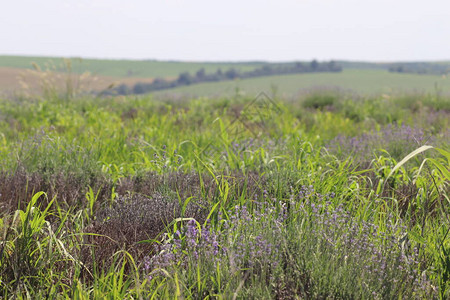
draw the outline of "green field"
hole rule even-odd
[[[395,95],[407,93],[450,93],[450,78],[434,75],[424,75],[391,73],[385,70],[349,69],[345,70],[341,73],[326,73],[304,74],[264,77],[260,78],[193,85],[155,93],[158,95],[180,95],[203,96],[230,96],[236,93],[237,88],[240,92],[244,92],[249,96],[255,95],[262,91],[268,92],[272,92],[272,87],[276,87],[281,96],[291,97],[312,89],[337,88],[345,92],[354,92],[365,95],[377,95],[382,94]]]
[[[450,299],[450,151],[450,98],[433,93],[410,96],[372,97],[328,91],[312,93],[300,101],[280,96],[274,99],[246,97],[188,98],[181,100],[145,96],[75,97],[72,93],[61,98],[56,94],[0,99],[0,299],[303,299]],[[340,74],[348,80],[358,80],[358,71]],[[382,73],[363,71],[374,79],[384,78]],[[317,73],[317,78],[336,78],[330,75]],[[367,80],[356,83],[369,88]]]
[[[25,90],[0,99],[0,299],[391,299],[450,299],[450,80],[444,76],[390,73],[380,65],[354,62],[341,73],[316,73],[267,77],[192,85],[146,95],[96,96],[76,89],[77,76],[71,77],[60,87],[48,79],[49,72],[38,72],[35,84],[44,84],[42,91]],[[199,63],[86,60],[79,64],[74,60],[73,72],[86,71],[121,78],[130,77],[129,85],[145,77],[174,77],[185,71],[194,72],[203,67],[209,72],[232,66],[251,69],[258,64]],[[47,58],[0,57],[4,78],[33,61],[43,66]]]
[[[206,96],[213,97],[234,96],[237,92],[251,96],[263,91],[271,93],[275,88],[281,97],[294,97],[307,91],[319,89],[338,89],[344,92],[355,93],[362,95],[376,95],[385,94],[390,96],[407,93],[450,94],[450,79],[444,76],[397,73],[388,72],[386,64],[362,62],[353,62],[341,61],[344,68],[343,73],[313,73],[264,77],[241,80],[203,83],[153,93],[158,97],[172,96]],[[150,78],[159,77],[174,78],[184,71],[192,74],[204,67],[207,73],[215,72],[219,68],[226,70],[232,67],[244,71],[250,70],[262,66],[263,62],[224,63],[149,61],[77,59],[71,59],[73,72],[80,73],[87,71],[97,75],[110,76],[120,82],[120,78],[129,80],[126,83],[132,86],[142,78]],[[0,56],[0,67],[21,68],[31,68],[31,63],[35,62],[44,69],[49,62],[61,65],[55,69],[65,71],[62,58]],[[8,68],[3,75],[6,79],[10,71]],[[12,84],[8,83],[2,84],[6,88]]]
[[[261,63],[218,63],[165,61],[141,60],[108,60],[71,58],[73,66],[73,71],[80,73],[87,71],[97,75],[117,77],[177,77],[179,73],[186,72],[194,73],[203,67],[207,73],[216,72],[219,67],[223,71],[232,67],[244,71],[251,70],[263,64]],[[31,68],[33,61],[42,68],[52,64],[58,67],[63,67],[63,58],[13,56],[0,56],[0,67],[27,68]]]

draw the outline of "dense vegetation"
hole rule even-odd
[[[215,73],[207,74],[204,68],[199,69],[193,76],[188,72],[181,72],[176,80],[167,80],[163,78],[155,78],[152,83],[136,83],[131,90],[127,85],[122,84],[107,93],[112,94],[124,95],[133,94],[143,94],[155,91],[170,89],[182,86],[207,82],[214,82],[237,79],[244,79],[267,76],[272,76],[290,74],[325,72],[341,72],[342,68],[333,61],[320,63],[315,60],[308,64],[297,62],[293,64],[266,64],[253,70],[241,72],[233,67],[223,72],[220,68]]]
[[[256,98],[230,98],[157,101],[148,97],[66,98],[0,100],[0,298],[156,298],[292,299],[296,297],[310,299],[338,298],[345,299],[450,298],[449,139],[450,99],[436,95],[367,98],[322,90],[289,101],[261,94]]]

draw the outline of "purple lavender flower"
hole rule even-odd
[[[390,124],[377,131],[372,131],[356,137],[350,137],[339,135],[328,143],[327,147],[330,152],[340,154],[346,157],[354,155],[356,160],[359,161],[373,157],[376,151],[383,149],[387,151],[392,157],[398,160],[402,158],[415,149],[421,146],[425,143],[432,144],[435,142],[435,138],[425,133],[421,128],[415,128],[405,125],[397,126]]]

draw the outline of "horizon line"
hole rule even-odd
[[[205,63],[209,64],[220,63],[233,64],[256,63],[282,63],[303,62],[307,62],[315,60],[319,62],[328,61],[342,62],[361,63],[381,64],[400,63],[450,63],[450,58],[446,59],[426,60],[428,59],[420,60],[383,60],[341,59],[336,58],[328,59],[317,59],[319,58],[305,59],[279,60],[262,60],[258,59],[238,60],[210,60],[168,59],[146,58],[127,58],[113,57],[115,58],[107,57],[103,58],[91,56],[87,56],[69,55],[65,56],[59,55],[50,55],[28,54],[6,54],[0,53],[0,57],[14,57],[35,58],[62,59],[66,58],[70,59],[93,60],[105,61],[109,60],[116,61],[128,61],[143,62],[147,61],[162,62],[187,63]]]

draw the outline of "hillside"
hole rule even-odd
[[[215,72],[218,68],[225,69],[232,67],[244,71],[252,70],[256,67],[265,64],[261,62],[245,62],[241,63],[225,62],[216,63],[202,62],[189,62],[167,61],[145,60],[108,60],[71,58],[72,66],[74,72],[81,73],[88,71],[96,75],[118,77],[169,77],[176,76],[182,72],[189,72],[193,73],[202,68],[207,72]],[[32,68],[32,62],[34,62],[43,68],[47,64],[54,65],[58,68],[63,69],[63,58],[57,57],[35,57],[13,56],[0,56],[0,67],[27,68]]]
[[[234,95],[238,91],[242,93],[255,94],[261,91],[270,91],[276,87],[284,96],[293,96],[306,90],[330,88],[351,91],[361,94],[388,94],[408,92],[433,93],[450,93],[450,80],[444,76],[397,73],[387,72],[392,63],[380,63],[348,61],[336,61],[345,70],[341,73],[301,74],[291,75],[285,75],[196,84],[153,93],[158,96],[179,96],[185,94],[199,96]],[[78,83],[80,74],[87,72],[91,74],[81,83],[87,91],[100,91],[112,85],[124,84],[132,88],[137,82],[150,83],[155,77],[159,77],[171,80],[176,78],[181,73],[187,72],[193,74],[203,67],[206,73],[216,72],[219,68],[224,71],[232,68],[244,72],[254,70],[267,62],[187,62],[144,60],[120,60],[76,59],[70,59],[72,78]],[[18,91],[23,91],[24,83],[33,91],[37,91],[42,83],[42,75],[37,72],[31,73],[33,61],[44,70],[57,71],[52,75],[60,78],[58,82],[63,82],[68,73],[63,58],[46,57],[0,56],[0,92],[9,95]],[[450,62],[436,62],[433,64],[448,65]]]
[[[281,96],[285,96],[289,97],[313,89],[338,89],[344,91],[354,92],[365,95],[392,94],[410,93],[414,92],[421,93],[438,93],[450,94],[450,79],[442,76],[409,74],[391,73],[386,70],[369,70],[345,69],[340,73],[327,73],[305,74],[286,75],[212,83],[206,83],[195,85],[164,91],[153,93],[159,96],[167,95],[174,96],[186,95],[195,96],[204,96],[233,95],[238,91],[249,95],[253,95],[263,91],[270,92],[274,87],[278,90]]]

